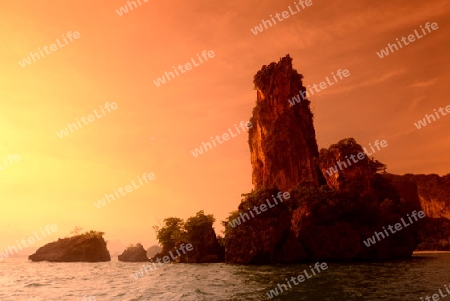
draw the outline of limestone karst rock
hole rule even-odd
[[[264,67],[255,75],[254,82],[257,93],[256,106],[253,110],[253,115],[250,121],[253,125],[249,132],[249,143],[251,155],[252,173],[252,181],[255,189],[277,187],[283,191],[287,191],[302,182],[309,181],[318,186],[318,173],[316,162],[318,155],[318,150],[313,123],[313,116],[309,107],[310,101],[301,97],[306,89],[302,83],[302,75],[292,68],[292,60],[288,55],[276,63],[272,63]],[[296,97],[301,101],[292,105],[288,101]]]
[[[264,67],[255,75],[254,83],[258,94],[251,121],[253,126],[249,131],[249,140],[254,190],[245,196],[236,212],[229,217],[226,226],[226,242],[225,259],[227,263],[252,264],[290,263],[308,260],[341,260],[405,258],[410,256],[419,243],[418,229],[419,222],[410,226],[367,247],[363,242],[385,227],[397,223],[413,210],[420,209],[417,194],[410,194],[411,202],[401,195],[389,180],[378,173],[380,165],[376,160],[366,158],[331,175],[325,171],[352,154],[362,152],[362,147],[352,138],[342,140],[329,148],[318,151],[309,100],[302,98],[301,94],[305,89],[302,84],[302,76],[292,68],[292,60],[289,55]],[[279,192],[290,192],[291,198],[274,207],[254,216],[247,218],[255,206],[260,206]],[[231,222],[238,219],[241,223],[231,226]],[[300,102],[291,100],[297,95]]]
[[[211,223],[210,227],[203,228],[197,233],[188,239],[182,239],[176,242],[175,247],[167,249],[163,248],[162,251],[150,258],[154,261],[165,256],[172,258],[171,261],[178,263],[215,263],[224,261],[224,252],[219,244],[214,230]],[[188,243],[192,246],[192,250],[182,252],[180,246],[182,243],[185,247]]]
[[[142,244],[139,243],[134,246],[131,246],[126,249],[122,254],[118,256],[118,260],[120,261],[127,262],[144,262],[149,261],[148,256],[147,258],[147,253]]]
[[[425,212],[426,216],[424,222],[424,226],[419,229],[419,234],[421,239],[421,243],[416,250],[425,250],[450,251],[450,174],[441,177],[435,174],[425,175],[421,174],[415,175],[411,174],[401,175],[385,174],[384,177],[391,180],[393,184],[402,196],[413,202],[414,206],[421,208]]]
[[[319,167],[326,180],[328,186],[338,191],[355,188],[354,186],[358,185],[358,189],[367,194],[371,192],[371,184],[374,178],[375,173],[373,171],[372,161],[365,155],[362,147],[352,138],[342,139],[338,144],[331,145],[328,149],[321,149],[319,157]]]
[[[413,174],[407,174],[402,176],[398,175],[389,175],[391,174],[385,176],[395,181],[409,181],[413,182],[417,185],[420,204],[427,216],[431,218],[443,218],[450,219],[450,174],[441,177],[435,174],[426,175],[420,174],[415,175]]]
[[[63,239],[49,243],[40,248],[33,254],[29,256],[29,260],[36,261],[63,262],[99,262],[110,261],[111,259],[109,252],[106,247],[106,243],[101,234],[83,234]]]

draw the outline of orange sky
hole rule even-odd
[[[66,236],[75,226],[104,231],[108,241],[120,240],[124,245],[140,241],[147,247],[156,242],[152,227],[165,217],[175,216],[186,218],[203,209],[221,221],[238,206],[241,194],[251,191],[251,170],[247,135],[241,134],[195,159],[190,152],[212,136],[221,135],[235,124],[249,119],[256,99],[252,81],[254,75],[261,67],[289,53],[297,70],[304,75],[305,85],[318,84],[339,69],[348,69],[351,75],[333,86],[311,97],[317,139],[320,149],[351,135],[364,146],[377,140],[387,140],[390,145],[374,155],[393,173],[448,173],[450,169],[450,117],[445,117],[418,131],[413,124],[440,107],[450,106],[450,100],[444,91],[449,85],[449,48],[450,5],[447,0],[378,2],[368,1],[314,1],[311,6],[255,36],[250,30],[272,14],[281,13],[295,1],[149,1],[120,17],[115,11],[127,3],[123,0],[104,1],[100,4],[84,1],[65,2],[48,0],[43,4],[27,0],[1,2],[0,97],[0,168],[9,154],[19,154],[21,159],[0,171],[0,250],[32,235],[47,224],[57,224],[59,229],[49,240]],[[411,34],[427,22],[438,22],[439,29],[382,59],[375,54],[397,38]],[[204,50],[214,50],[215,57],[159,87],[152,82],[175,65],[184,64]],[[145,172],[154,172],[156,179],[100,209],[92,204],[114,189],[125,186]],[[87,116],[107,102],[117,102],[117,109],[61,139],[55,133],[82,116]],[[80,38],[23,68],[17,63],[33,52],[55,43],[70,31],[80,33]],[[35,244],[40,247],[46,240]]]

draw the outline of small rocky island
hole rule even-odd
[[[91,231],[83,234],[77,234],[71,237],[67,237],[54,242],[49,243],[40,248],[33,254],[28,257],[31,261],[37,262],[41,261],[56,262],[103,262],[112,260],[106,246],[106,242],[103,237],[104,232]]]
[[[217,237],[213,227],[215,219],[212,215],[205,215],[203,209],[195,214],[197,215],[188,218],[185,222],[182,218],[172,217],[163,219],[164,225],[161,227],[154,227],[159,242],[163,250],[150,259],[155,262],[165,258],[169,258],[171,262],[180,263],[215,263],[224,261],[224,246],[222,237]]]
[[[118,256],[118,260],[124,262],[146,262],[150,260],[147,256],[147,252],[144,248],[142,244],[138,243],[135,245],[129,246],[122,254]]]

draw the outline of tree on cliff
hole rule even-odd
[[[374,159],[375,158],[369,158],[369,167],[371,168],[374,173],[376,173],[383,170],[383,173],[387,173],[386,172],[387,165],[386,165],[379,161]]]
[[[194,241],[199,240],[206,231],[211,228],[215,220],[214,216],[210,214],[211,215],[205,215],[203,210],[196,212],[196,216],[188,218],[185,224],[184,223],[184,228],[186,232],[187,239],[190,241]]]
[[[82,227],[78,226],[77,226],[70,232],[71,236],[75,236],[79,235],[82,229]]]
[[[163,220],[165,225],[161,229],[157,226],[152,227],[155,229],[157,235],[157,239],[164,249],[170,249],[175,247],[176,242],[180,240],[185,233],[183,229],[184,227],[184,222],[181,218],[171,217]]]
[[[79,235],[90,236],[98,236],[102,237],[105,233],[106,232],[92,230],[88,231],[86,231],[83,233],[81,232],[83,228],[79,226],[77,226],[70,232],[71,236],[69,237],[81,236]]]
[[[102,236],[106,233],[101,231],[89,230],[91,231],[86,231],[83,235],[99,236]]]
[[[323,157],[327,157],[329,150],[333,149],[337,149],[346,154],[356,154],[362,151],[362,146],[358,144],[354,138],[350,137],[351,138],[347,138],[340,140],[337,144],[333,144],[327,149],[321,149],[320,154]],[[368,162],[368,166],[372,173],[377,173],[380,171],[385,171],[387,167],[386,165],[372,157],[367,156]],[[345,162],[344,159],[340,160]]]
[[[223,233],[224,235],[220,242],[222,244],[225,246],[226,245],[231,233],[234,229],[234,228],[230,226],[230,222],[231,222],[239,217],[239,210],[235,210],[231,212],[230,212],[228,217],[223,221],[221,221],[221,223],[224,228]],[[241,194],[241,196],[244,196],[244,194]]]

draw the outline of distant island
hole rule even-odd
[[[111,259],[109,252],[106,247],[106,243],[103,237],[104,232],[92,231],[81,234],[74,230],[73,236],[64,238],[54,242],[49,243],[40,248],[33,254],[28,257],[31,261],[37,262],[41,261],[58,262],[99,262],[110,261]]]

